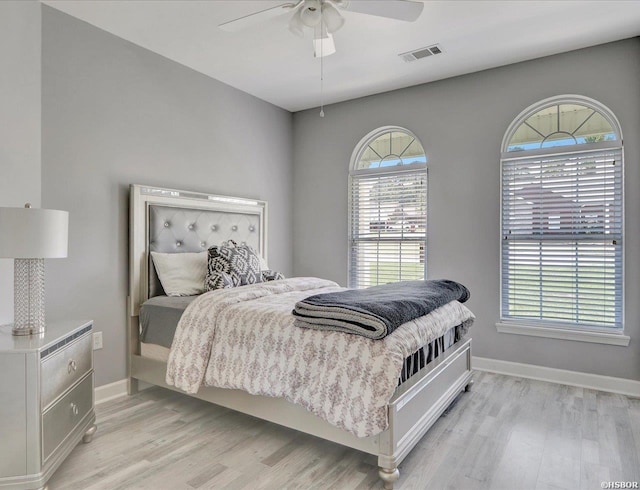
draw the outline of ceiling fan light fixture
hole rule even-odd
[[[289,30],[294,34],[299,37],[304,38],[304,29],[305,25],[301,19],[301,11],[302,10],[298,9],[291,18],[289,24]]]
[[[320,23],[322,19],[322,6],[320,0],[305,0],[301,10],[300,8],[300,18],[303,24],[308,27],[314,27]]]
[[[336,49],[332,34],[328,33],[325,28],[315,35],[313,40],[314,52],[314,57],[319,58],[328,56],[335,53]]]
[[[345,20],[335,6],[329,2],[323,2],[322,7],[322,18],[323,22],[327,29],[328,33],[333,33],[337,31],[344,26]]]

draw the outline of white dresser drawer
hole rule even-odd
[[[92,336],[90,332],[69,344],[61,348],[42,362],[41,373],[42,378],[41,389],[41,398],[42,408],[44,409],[48,406],[78,380],[87,374],[92,368]]]
[[[45,412],[42,417],[42,460],[43,464],[47,459],[92,409],[93,407],[93,373],[91,373],[63,397],[60,399]]]

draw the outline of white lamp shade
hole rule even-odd
[[[42,258],[58,258],[67,257],[68,249],[68,212],[57,210],[26,208],[14,208],[6,207],[0,209],[0,257],[5,258],[37,259]]]

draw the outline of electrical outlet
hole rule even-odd
[[[94,332],[93,335],[93,350],[98,350],[103,348],[103,339],[102,332]]]

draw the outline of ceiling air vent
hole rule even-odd
[[[410,62],[414,61],[434,55],[442,54],[442,49],[440,45],[436,44],[428,47],[422,48],[408,52],[399,54],[400,57],[406,62]]]

